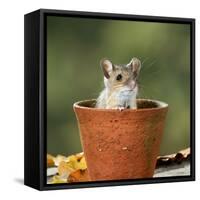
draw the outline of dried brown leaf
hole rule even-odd
[[[52,154],[47,154],[47,167],[53,167],[55,165],[54,160],[54,156],[50,155]]]
[[[190,156],[190,148],[188,148],[183,150],[182,150],[175,154],[168,155],[164,156],[160,156],[157,158],[157,162],[156,167],[158,167],[164,165],[169,165],[174,163],[178,163],[178,164],[185,160],[187,160]]]
[[[68,181],[69,183],[74,182],[85,182],[89,181],[88,171],[86,170],[77,170],[75,171],[68,176]]]

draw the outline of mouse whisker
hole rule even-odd
[[[149,57],[146,57],[142,62],[141,64],[144,65],[144,64],[148,59],[149,61]]]
[[[141,71],[142,73],[148,71],[157,61],[158,60],[154,60],[154,61],[150,63],[150,64],[145,66],[145,64],[142,68]]]

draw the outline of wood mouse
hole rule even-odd
[[[103,91],[102,91],[97,99],[96,108],[115,109],[119,109],[120,111],[124,109],[135,109],[137,108],[136,99],[138,92],[138,84],[137,82],[141,66],[141,61],[137,58],[132,58],[132,60],[126,65],[121,65],[113,64],[110,60],[106,59],[102,59],[100,62],[101,67],[103,71],[104,77],[104,83],[105,87]]]

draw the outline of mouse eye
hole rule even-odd
[[[116,78],[116,80],[120,81],[122,79],[122,75],[120,74],[118,74]]]

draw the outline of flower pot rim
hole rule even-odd
[[[168,109],[168,104],[164,102],[158,100],[146,99],[137,99],[137,102],[139,102],[141,101],[153,103],[157,105],[156,107],[151,107],[135,109],[125,109],[120,111],[119,109],[109,109],[101,108],[89,107],[84,105],[80,105],[80,104],[87,103],[91,103],[91,104],[96,102],[96,99],[89,99],[87,100],[82,100],[74,103],[73,106],[75,108],[86,110],[88,110],[98,112],[117,112],[115,113],[124,112],[141,112],[157,110]]]

